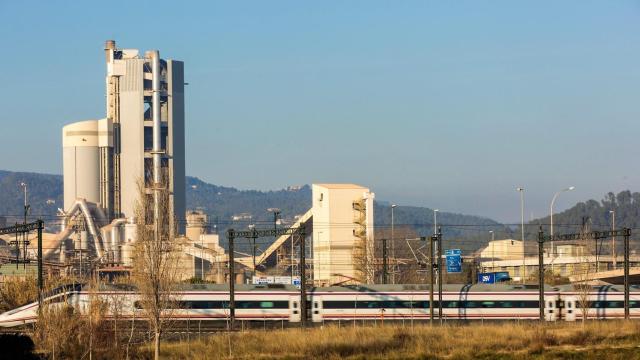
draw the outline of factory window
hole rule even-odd
[[[150,126],[144,126],[144,151],[151,151],[153,148],[153,128]],[[161,130],[161,149],[166,149],[167,140],[168,136],[168,127],[162,125]]]

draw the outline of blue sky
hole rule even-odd
[[[216,184],[257,189],[278,189],[288,185],[317,182],[355,182],[371,187],[381,200],[486,216],[509,222],[519,220],[519,197],[515,186],[526,187],[526,217],[546,215],[553,192],[573,184],[577,189],[560,197],[557,210],[589,198],[599,199],[608,191],[639,190],[640,169],[637,165],[640,149],[636,144],[640,117],[640,3],[636,1],[493,1],[489,2],[367,1],[271,1],[183,2],[142,2],[122,1],[97,2],[4,1],[0,3],[0,38],[3,44],[0,65],[0,104],[3,130],[0,134],[0,169],[61,173],[61,127],[66,123],[105,116],[103,40],[114,39],[121,48],[159,49],[163,57],[185,60],[187,88],[187,173]]]

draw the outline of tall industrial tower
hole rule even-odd
[[[134,216],[135,205],[139,195],[139,181],[144,180],[146,192],[151,197],[154,182],[153,159],[159,157],[162,173],[167,174],[166,186],[170,192],[174,210],[173,217],[178,220],[178,233],[184,233],[185,202],[185,163],[184,66],[182,61],[159,59],[159,66],[154,69],[154,58],[159,55],[157,51],[148,51],[142,57],[137,49],[118,49],[114,40],[108,40],[105,44],[106,66],[106,119],[71,124],[63,127],[65,199],[65,210],[71,208],[78,197],[98,204],[110,219]],[[160,150],[153,148],[154,122],[159,117]],[[152,88],[155,82],[158,89]]]

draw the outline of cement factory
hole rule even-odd
[[[64,208],[60,208],[61,228],[58,233],[43,233],[43,255],[49,270],[81,275],[96,271],[103,273],[126,273],[132,264],[132,255],[136,238],[135,206],[139,198],[141,182],[146,194],[151,197],[158,172],[168,174],[166,184],[170,194],[170,204],[182,255],[182,279],[196,278],[217,283],[228,282],[229,258],[220,244],[218,234],[210,234],[208,216],[203,211],[186,211],[185,196],[185,133],[184,64],[180,61],[161,58],[157,50],[142,53],[136,49],[118,48],[114,40],[108,40],[104,48],[106,71],[106,117],[67,124],[62,130],[64,193]],[[273,282],[294,283],[303,270],[318,285],[370,282],[374,280],[373,260],[366,270],[359,266],[356,257],[373,257],[373,193],[367,188],[352,184],[313,184],[312,189],[312,208],[298,216],[292,227],[306,227],[307,269],[299,269],[299,241],[290,235],[280,236],[261,253],[250,256],[243,254],[235,257],[236,282]],[[313,226],[314,222],[322,224],[336,223],[352,225],[333,228]]]

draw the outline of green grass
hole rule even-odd
[[[433,326],[421,325],[413,327],[398,325],[356,327],[343,325],[339,328],[333,325],[303,330],[299,329],[273,330],[254,330],[230,334],[224,333],[212,335],[197,340],[164,343],[162,349],[163,358],[174,359],[379,359],[605,359],[609,360],[624,359],[640,359],[640,322],[601,321],[599,322],[546,324],[522,323],[481,324]]]

